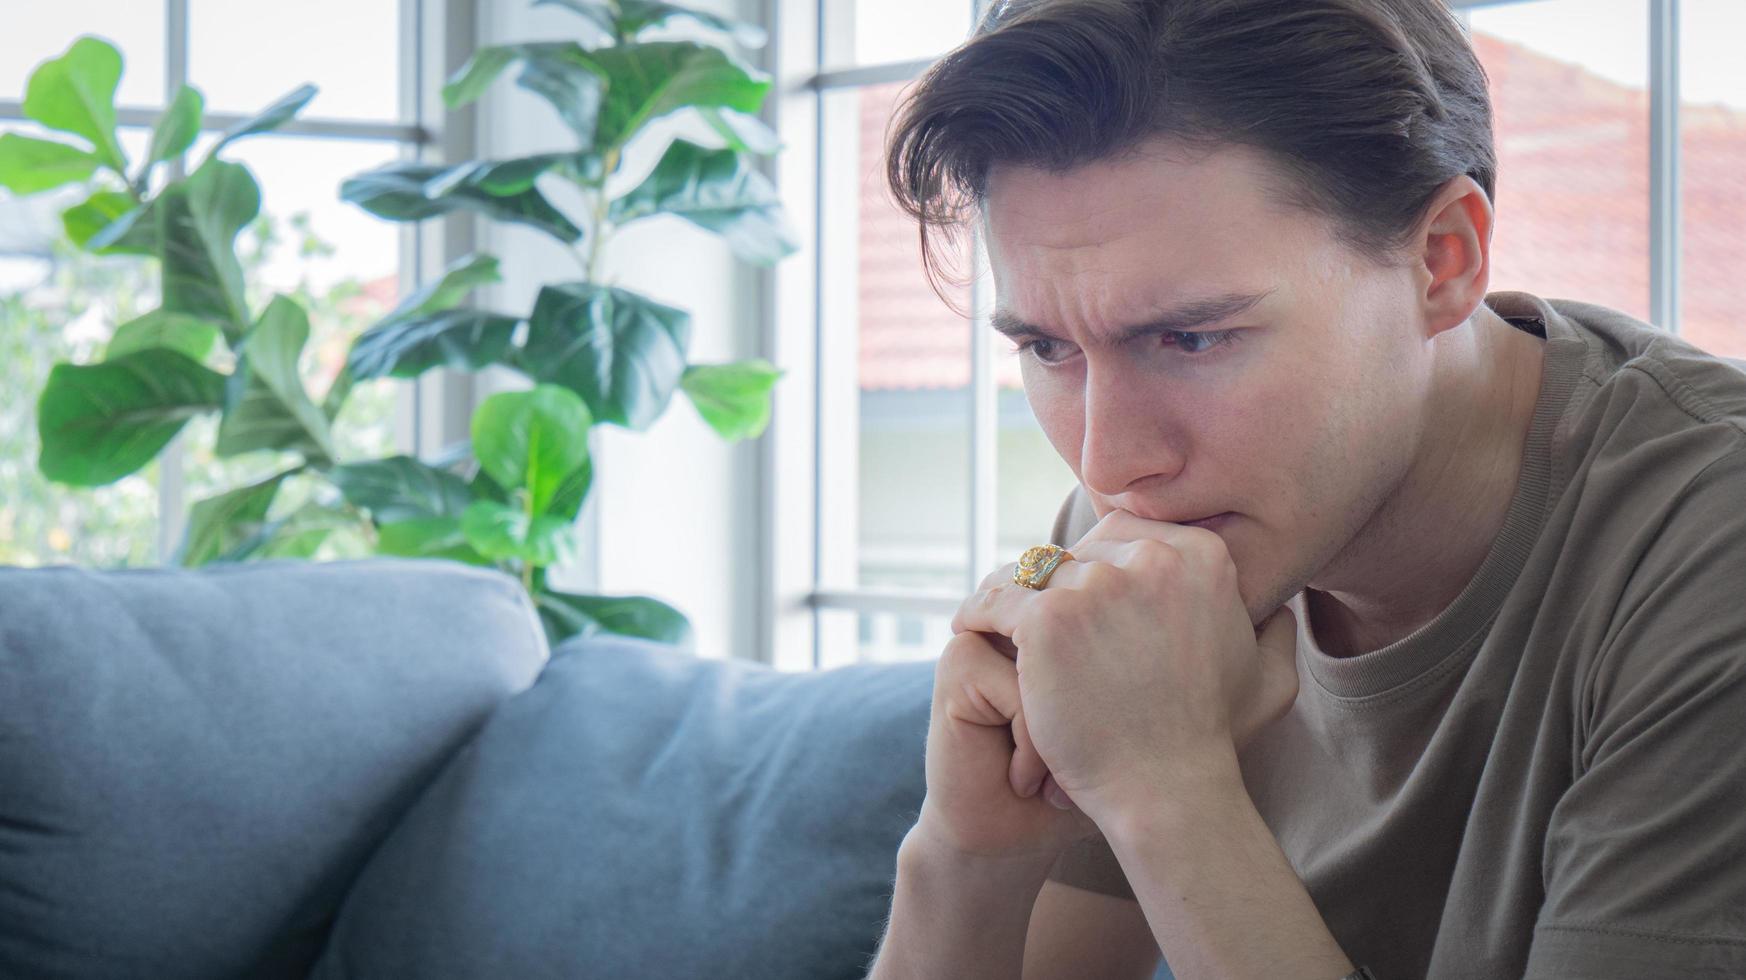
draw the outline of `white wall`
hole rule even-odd
[[[756,449],[753,444],[726,445],[702,422],[681,394],[665,416],[647,433],[632,433],[606,425],[595,430],[595,486],[583,518],[585,557],[576,566],[554,571],[553,584],[569,590],[653,595],[685,611],[695,627],[697,652],[704,657],[751,657],[756,626],[757,570],[749,557],[757,553]],[[719,362],[758,355],[760,272],[736,261],[721,242],[683,222],[663,216],[628,228],[612,241],[602,272],[608,281],[693,313],[692,362]],[[499,224],[483,225],[480,247],[501,258],[505,281],[484,297],[490,306],[516,315],[530,311],[541,284],[581,280],[579,265],[543,235]],[[481,102],[478,123],[484,155],[503,158],[572,147],[572,138],[546,103],[513,85],[507,74]],[[576,37],[579,19],[555,5],[533,8],[528,0],[480,0],[480,45]],[[748,20],[761,16],[760,0],[719,0],[692,5]],[[647,146],[627,159],[624,180],[633,184],[652,164],[661,147]],[[481,385],[487,392],[513,383],[499,376]],[[562,208],[572,203],[553,195]]]

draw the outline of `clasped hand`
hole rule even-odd
[[[1169,789],[1200,766],[1229,756],[1255,733],[1288,710],[1297,693],[1295,616],[1283,607],[1256,630],[1239,592],[1237,570],[1222,538],[1208,529],[1146,520],[1118,509],[1070,548],[1075,559],[1058,566],[1042,591],[1024,588],[1012,582],[1012,564],[996,571],[961,605],[952,623],[955,646],[968,647],[988,678],[997,676],[979,643],[1005,656],[1016,682],[1017,702],[1001,706],[986,693],[966,688],[968,698],[982,697],[982,724],[1006,716],[1012,748],[1007,780],[1016,796],[1043,806],[1055,787],[1097,824]]]

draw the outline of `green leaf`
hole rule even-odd
[[[104,360],[112,360],[140,350],[162,348],[175,350],[197,362],[204,362],[211,354],[221,335],[219,327],[210,321],[159,309],[117,326],[105,351]]]
[[[295,117],[319,91],[316,86],[306,84],[294,90],[253,116],[243,120],[224,131],[219,141],[209,152],[206,159],[209,163],[220,151],[231,143],[244,137],[276,130]]]
[[[238,347],[238,365],[227,386],[225,411],[219,427],[215,451],[221,458],[259,449],[291,449],[316,462],[332,462],[334,454],[327,418],[310,399],[298,370],[298,360],[310,334],[306,312],[294,301],[282,295],[272,301]]]
[[[140,222],[142,209],[136,210],[136,202],[129,194],[113,191],[97,191],[80,204],[72,206],[62,213],[62,222],[69,238],[77,245],[99,254],[130,254],[156,257],[157,252],[154,222]],[[94,245],[100,234],[111,229],[113,234],[104,236],[103,244]]]
[[[235,489],[197,502],[192,506],[182,542],[174,558],[175,562],[186,567],[197,567],[229,557],[232,561],[244,555],[233,555],[260,532],[273,502],[284,480],[298,470],[280,472],[260,482]]]
[[[591,636],[602,632],[644,638],[676,646],[689,643],[692,636],[691,626],[685,616],[671,606],[652,598],[640,596],[584,596],[546,591],[535,596],[536,606],[553,645],[574,636]]]
[[[474,254],[452,262],[435,281],[428,283],[402,300],[381,322],[386,323],[436,313],[456,307],[477,287],[501,281],[498,259],[487,254]]]
[[[595,154],[562,152],[498,161],[478,161],[462,164],[439,173],[424,185],[424,194],[430,198],[436,198],[460,188],[469,188],[497,197],[517,195],[533,188],[537,177],[544,172],[562,166],[566,173],[574,174],[583,180],[599,178],[604,162]]]
[[[488,397],[474,412],[471,430],[473,450],[482,467],[500,486],[509,489],[527,488],[531,498],[531,513],[543,515],[568,476],[590,459],[587,438],[592,421],[586,405],[573,393],[557,386],[541,385],[529,391],[505,392]]]
[[[674,140],[650,176],[636,188],[611,203],[609,217],[620,225],[658,214],[673,214],[722,237],[742,259],[769,266],[799,248],[787,226],[777,190],[763,174],[747,164],[745,157],[732,149],[708,150],[684,140]]]
[[[685,368],[691,327],[690,314],[627,291],[584,282],[543,287],[529,321],[527,339],[516,366],[539,381],[560,385],[584,397],[596,421],[616,423],[639,431],[647,428],[665,410]]]
[[[53,140],[45,140],[9,132],[0,135],[0,185],[19,195],[35,194],[71,183],[88,180],[100,164],[95,155],[80,148]]]
[[[281,518],[248,524],[254,529],[234,545],[220,554],[215,560],[228,562],[271,559],[310,559],[333,534],[340,531],[360,530],[358,520],[348,512],[310,502]],[[246,526],[238,530],[248,531]]]
[[[546,566],[565,563],[574,559],[578,548],[573,527],[570,522],[552,515],[540,514],[530,518],[526,512],[494,501],[475,501],[461,517],[461,524],[467,543],[482,555],[497,561],[516,559],[535,565]]]
[[[602,70],[591,60],[586,49],[574,42],[535,42],[484,48],[475,54],[444,90],[445,101],[453,108],[475,100],[512,62],[523,65],[516,84],[547,101],[579,140],[581,151],[591,151],[605,79]]]
[[[732,110],[705,108],[696,109],[698,114],[709,127],[722,136],[730,148],[742,152],[765,156],[773,155],[782,149],[783,145],[775,131],[755,116]]]
[[[148,157],[148,164],[166,161],[181,155],[191,146],[199,133],[205,103],[200,92],[189,85],[182,85],[170,106],[159,119],[154,129]]]
[[[235,236],[260,213],[260,190],[252,174],[242,165],[211,159],[185,180],[169,184],[150,205],[162,246],[162,284],[165,309],[213,320],[224,325],[227,340],[234,345],[249,326],[241,266],[234,252]],[[93,242],[108,238],[107,232]]]
[[[341,185],[341,197],[382,218],[401,221],[416,221],[465,209],[477,211],[499,220],[530,225],[567,243],[575,243],[583,233],[559,211],[536,189],[530,188],[514,195],[497,196],[469,184],[459,185],[434,198],[426,195],[425,186],[446,169],[428,164],[396,163],[348,179]]]
[[[365,380],[386,375],[411,379],[432,368],[445,366],[461,370],[475,370],[511,360],[517,318],[481,310],[459,309],[380,324],[359,337],[348,356],[348,369],[355,380]]]
[[[115,94],[122,71],[122,56],[114,46],[98,38],[84,36],[75,41],[63,56],[41,64],[31,76],[22,108],[25,114],[51,129],[81,136],[92,144],[97,160],[124,177],[128,162],[116,136]]]
[[[489,566],[493,564],[492,560],[478,553],[466,540],[459,516],[415,519],[379,526],[376,550],[377,554],[410,557],[450,559],[476,565]]]
[[[735,440],[757,437],[766,429],[770,416],[770,391],[783,373],[761,359],[721,365],[694,365],[687,368],[681,380],[681,386],[705,421],[724,439]]]
[[[355,385],[355,377],[348,365],[342,365],[323,398],[321,408],[330,425],[336,420]]]
[[[547,513],[560,517],[572,522],[578,518],[583,504],[591,487],[593,471],[591,458],[584,460],[583,464],[570,472],[558,486],[547,508]]]
[[[458,518],[474,498],[466,482],[457,475],[428,465],[411,457],[401,455],[385,459],[337,466],[327,474],[349,503],[368,512],[378,526],[428,518]]]
[[[594,134],[593,148],[603,153],[621,148],[648,122],[687,107],[725,108],[754,114],[760,107],[770,86],[769,77],[741,64],[719,49],[690,42],[631,43],[587,52],[586,56],[599,66],[609,80]]]
[[[442,94],[445,105],[451,109],[459,109],[477,100],[517,57],[514,47],[503,46],[489,46],[476,51],[463,66],[443,87]]]
[[[141,351],[94,365],[57,364],[53,367],[38,406],[38,428],[41,446],[39,468],[46,478],[67,484],[93,486],[107,484],[132,473],[151,461],[191,417],[221,407],[225,378],[176,351],[161,348]]]
[[[762,47],[768,40],[764,30],[754,25],[720,17],[711,13],[654,0],[619,0],[621,12],[618,22],[618,30],[621,36],[634,37],[646,29],[662,25],[673,20],[685,20],[729,36],[739,44],[753,48]]]

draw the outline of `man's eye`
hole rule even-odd
[[[1065,358],[1065,352],[1059,350],[1058,342],[1046,339],[1038,338],[1027,341],[1018,347],[1019,353],[1028,353],[1038,361],[1045,364],[1054,364]]]
[[[1190,332],[1171,331],[1163,334],[1163,338],[1176,346],[1186,354],[1195,355],[1232,343],[1237,333],[1234,329],[1222,331]]]

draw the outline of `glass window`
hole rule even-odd
[[[59,212],[85,192],[70,188],[21,199],[0,195],[0,563],[147,564],[161,559],[157,538],[166,505],[180,517],[198,499],[277,471],[293,457],[261,452],[218,461],[212,455],[216,418],[195,419],[165,460],[108,486],[84,491],[49,483],[38,474],[37,401],[54,363],[96,361],[116,326],[159,305],[156,263],[134,257],[98,258],[73,249],[61,240]],[[239,237],[238,250],[257,312],[275,291],[294,295],[310,313],[312,333],[301,367],[313,398],[324,396],[357,335],[393,306],[399,286],[401,230],[337,199],[344,178],[406,154],[408,144],[314,136],[266,136],[236,144],[226,156],[249,166],[263,187],[263,215]],[[327,87],[326,115],[395,123],[399,101],[399,3],[386,0],[329,9],[325,18],[311,17],[309,4],[278,14],[252,4],[194,3],[190,11],[191,64],[204,65],[201,83],[209,111],[251,112],[307,80]],[[162,106],[166,84],[164,3],[74,0],[32,14],[0,34],[0,99],[20,97],[33,65],[61,53],[81,33],[96,33],[116,43],[127,60],[118,101],[151,112]],[[341,459],[377,458],[397,451],[392,420],[405,386],[386,379],[355,387],[335,430]],[[123,127],[122,144],[135,162],[144,155],[150,132]],[[15,117],[0,119],[0,129],[44,136],[40,126]],[[280,513],[308,495],[311,485],[288,487]],[[196,163],[216,137],[207,133],[194,146],[189,163]],[[331,25],[344,21],[352,29],[335,33]]]
[[[1498,157],[1498,179],[1491,287],[1603,304],[1645,319],[1649,316],[1649,132],[1646,0],[1538,0],[1471,11],[1473,42],[1491,81]]]
[[[824,0],[822,8],[825,48],[822,62],[831,67],[878,64],[936,58],[963,41],[972,27],[971,0]]]
[[[0,32],[0,100],[23,100],[28,79],[39,63],[63,55],[77,37],[88,34],[99,34],[120,48],[125,62],[115,101],[122,106],[160,106],[165,100],[165,31],[163,3],[140,0],[56,0],[50,3],[40,3],[9,5]]]
[[[1746,359],[1746,318],[1741,317],[1738,283],[1746,263],[1746,72],[1741,65],[1737,41],[1746,34],[1746,5],[1734,0],[1684,0],[1681,6],[1680,45],[1682,228],[1680,332],[1684,338],[1712,353]]]
[[[997,339],[998,427],[996,494],[996,566],[1016,560],[1028,547],[1046,542],[1059,509],[1077,482],[1071,468],[1049,441],[1034,416],[1017,375],[1017,356],[1004,338]],[[992,569],[978,569],[983,575]]]
[[[859,612],[845,609],[824,609],[819,612],[821,637],[859,639],[858,647],[840,642],[821,642],[819,669],[828,669],[859,662],[888,663],[935,659],[952,637],[949,615],[920,615],[890,611]]]
[[[49,482],[37,469],[40,447],[37,422],[38,401],[54,363],[96,359],[116,326],[157,306],[159,286],[154,264],[129,257],[100,258],[68,246],[62,239],[59,212],[83,198],[83,191],[70,188],[23,198],[0,195],[0,564],[31,565],[73,563],[98,566],[148,563],[154,557],[158,507],[158,464],[102,488],[76,489]],[[120,136],[124,151],[137,158],[148,144],[145,132],[123,129]],[[32,123],[6,122],[0,130],[45,138],[51,136]]]
[[[296,3],[239,3],[234,0],[190,0],[189,19],[191,38],[189,69],[191,81],[205,93],[210,110],[244,113],[256,111],[305,83],[315,83],[321,92],[306,111],[311,118],[394,120],[399,118],[398,0],[302,0]]]
[[[832,91],[826,95],[826,139],[822,342],[841,356],[826,361],[827,430],[821,506],[827,523],[826,585],[884,587],[959,592],[965,587],[968,556],[970,449],[970,332],[968,288],[949,291],[950,305],[933,291],[923,271],[914,223],[893,205],[883,179],[883,134],[901,85]]]

